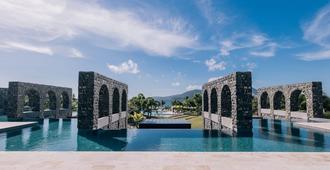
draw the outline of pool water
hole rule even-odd
[[[291,152],[296,151],[300,152],[315,151],[330,151],[330,133],[323,133],[312,131],[302,128],[294,128],[291,123],[285,121],[263,120],[253,119],[253,137],[234,137],[214,131],[205,131],[201,129],[130,129],[126,131],[109,131],[87,132],[78,131],[77,126],[77,119],[72,119],[68,121],[59,120],[55,121],[46,119],[35,127],[30,127],[15,131],[4,133],[0,133],[0,150],[5,151],[204,151],[208,152],[217,151],[280,151]]]

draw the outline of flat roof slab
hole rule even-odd
[[[191,128],[191,123],[188,121],[184,119],[147,119],[140,123],[139,128],[168,128],[189,129]]]
[[[259,152],[255,153],[247,152],[206,152],[121,152],[0,152],[0,170],[27,169],[54,169],[58,170],[69,169],[77,169],[81,170],[90,169],[98,169],[125,170],[129,169],[140,170],[210,170],[225,169],[240,170],[244,169],[263,170],[274,170],[285,169],[292,170],[296,169],[303,170],[328,170],[330,166],[330,153],[292,153],[283,152],[269,153]]]
[[[36,125],[39,122],[0,122],[0,134],[1,132],[5,132],[7,131],[19,129],[27,127]]]
[[[312,122],[296,122],[292,125],[296,126],[310,129],[317,130],[321,131],[330,132],[330,122],[316,122],[318,123]]]

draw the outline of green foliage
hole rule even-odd
[[[323,106],[325,111],[328,112],[330,111],[330,99],[325,93],[323,96]]]
[[[78,111],[78,100],[75,96],[75,94],[73,94],[72,99],[72,111]]]
[[[253,97],[252,102],[252,114],[253,114],[257,115],[258,105],[258,101],[257,97]]]
[[[202,102],[202,95],[200,94],[195,94],[195,95],[191,97],[192,98],[187,97],[182,101],[184,102],[177,101],[179,100],[174,100],[172,103],[172,105],[173,109],[182,112],[195,112],[195,115],[199,115],[201,114]]]
[[[153,110],[157,110],[160,107],[161,103],[162,102],[157,101],[153,98],[151,97],[147,97],[147,98],[141,93],[134,97],[128,102],[129,111],[130,109],[131,113],[136,112],[143,113],[147,113],[149,118],[151,117],[151,114]]]
[[[134,123],[134,124],[138,129],[140,122],[141,122],[145,119],[144,115],[141,113],[135,112],[129,116],[129,120],[130,118]]]

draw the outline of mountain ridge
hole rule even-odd
[[[171,105],[171,103],[175,100],[181,101],[182,102],[186,97],[190,97],[189,98],[195,95],[196,94],[201,94],[202,90],[196,89],[195,90],[191,90],[178,94],[166,96],[154,96],[153,98],[158,101],[162,101],[161,100],[165,101],[165,105]],[[256,89],[254,88],[252,88],[252,95],[255,96],[256,94]]]

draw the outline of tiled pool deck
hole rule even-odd
[[[330,123],[328,122],[324,123],[326,122],[319,122],[315,123],[311,122],[297,122],[293,124],[295,125],[294,126],[307,128],[310,129],[321,131],[328,132],[330,132]]]
[[[35,125],[39,122],[0,122],[0,132],[6,132],[6,131],[18,129],[31,126]]]
[[[314,169],[321,170],[328,170],[330,166],[330,153],[282,153],[278,152],[274,153],[258,153],[244,152],[228,153],[220,152],[216,153],[186,152],[0,152],[0,170],[12,169],[59,169],[61,170],[68,169],[72,170],[77,169],[81,170],[85,169],[108,170],[126,170],[130,169],[139,170],[211,170],[227,169],[240,170],[244,169],[263,170],[278,170],[282,169],[293,170],[297,169],[302,170],[310,170]]]

